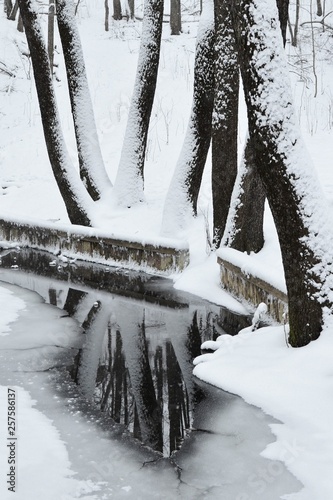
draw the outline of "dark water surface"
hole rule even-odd
[[[189,294],[175,291],[170,280],[151,276],[144,273],[128,271],[80,262],[70,264],[47,253],[27,250],[5,252],[2,256],[0,279],[36,291],[49,303],[63,309],[82,325],[83,344],[68,370],[84,398],[93,402],[96,408],[110,417],[143,443],[167,456],[180,447],[188,431],[192,428],[194,407],[204,398],[203,391],[197,386],[192,375],[192,359],[199,354],[202,341],[213,340],[223,332],[236,333],[241,326],[249,324],[249,319],[232,313]],[[46,286],[45,278],[51,278]]]

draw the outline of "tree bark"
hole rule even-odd
[[[321,0],[317,0],[317,10],[316,15],[320,17],[321,16],[323,15],[323,11],[322,4]]]
[[[182,31],[181,18],[181,1],[179,0],[170,0],[170,19],[171,35],[180,35]]]
[[[10,14],[13,8],[12,1],[10,0],[4,0],[4,12],[6,13],[8,20],[10,15]]]
[[[249,253],[253,252],[257,253],[263,248],[264,242],[263,222],[264,218],[265,197],[265,192],[255,162],[255,157],[249,136],[246,142],[243,161],[238,174],[228,226],[228,230],[224,236],[224,243],[233,248],[240,251]],[[277,0],[281,32],[284,46],[286,42],[286,30],[288,19],[288,14],[289,0]]]
[[[109,0],[105,0],[104,2],[105,10],[105,21],[104,25],[105,27],[105,31],[109,31]]]
[[[57,14],[57,22],[63,50],[66,68],[67,78],[77,146],[81,178],[89,193],[93,200],[98,200],[106,189],[112,185],[106,173],[100,148],[94,115],[88,84],[79,33],[77,27],[74,12],[74,4],[72,0],[56,0]]]
[[[39,24],[37,14],[33,7],[34,3],[30,0],[19,0],[19,6],[27,38],[33,69],[45,139],[49,157],[52,169],[66,208],[69,218],[72,223],[86,226],[92,225],[88,213],[92,203],[70,161],[66,148],[60,124],[50,69],[48,56],[46,47]]]
[[[284,46],[285,46],[286,40],[286,36],[288,21],[289,4],[289,0],[276,0],[279,14],[279,17],[280,25],[283,41]]]
[[[116,20],[121,20],[122,18],[122,13],[121,4],[120,0],[113,0],[113,19]]]
[[[212,189],[213,211],[213,242],[215,249],[219,246],[224,233],[230,205],[231,198],[237,174],[237,149],[239,82],[239,69],[235,47],[235,41],[230,16],[224,3],[216,1],[215,6],[215,94],[212,124]]]
[[[231,10],[234,27],[248,113],[250,136],[256,163],[273,215],[280,243],[288,294],[290,335],[289,340],[292,346],[302,346],[317,338],[322,330],[324,315],[329,314],[332,304],[328,298],[332,288],[332,235],[325,214],[327,210],[324,204],[319,184],[305,154],[294,117],[288,70],[277,20],[277,9],[265,1],[263,6],[258,0],[226,0]]]
[[[54,26],[55,8],[55,4],[54,0],[49,0],[48,19],[48,51],[50,66],[52,76],[53,75],[53,71],[54,51]]]
[[[145,4],[139,57],[135,84],[128,119],[117,177],[115,182],[114,191],[120,205],[129,207],[143,200],[144,174],[144,165],[149,124],[155,93],[159,63],[163,16],[163,0],[146,0]]]
[[[183,145],[166,198],[162,226],[162,232],[166,235],[182,231],[186,226],[188,218],[191,214],[197,215],[197,202],[203,173],[211,140],[212,128],[212,116],[214,101],[214,44],[215,40],[214,9],[213,0],[207,0],[204,4],[197,37],[194,73],[194,85],[192,110]]]
[[[249,253],[253,252],[257,253],[262,249],[264,244],[263,221],[264,217],[265,193],[256,164],[256,160],[250,138],[247,138],[243,160],[238,173],[238,177],[235,184],[236,185],[231,206],[229,222],[226,232],[223,239],[224,244],[239,251]]]

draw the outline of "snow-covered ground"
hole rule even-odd
[[[304,491],[288,497],[303,500],[332,500],[333,486],[330,475],[333,465],[333,433],[330,424],[333,417],[331,360],[333,356],[332,332],[326,330],[319,340],[299,350],[286,347],[283,329],[268,328],[254,333],[225,338],[217,352],[204,357],[195,369],[196,376],[213,384],[240,395],[282,422],[271,427],[278,440],[262,453],[270,458],[283,460],[292,472],[304,485]],[[52,176],[45,147],[29,60],[25,55],[25,39],[2,14],[0,20],[0,62],[5,62],[11,75],[0,70],[0,216],[24,217],[64,224],[68,222],[66,212]],[[127,234],[138,239],[159,238],[164,200],[182,144],[190,111],[196,24],[188,23],[181,37],[170,37],[167,25],[164,32],[158,84],[148,144],[145,178],[145,203],[133,209],[118,209],[111,197],[98,203],[99,229],[115,233]],[[113,27],[109,33],[103,32],[103,6],[96,0],[86,0],[78,17],[89,81],[104,161],[111,180],[115,179],[134,79],[139,46],[139,23]],[[331,210],[333,203],[333,171],[331,167],[333,90],[332,41],[329,30],[323,31],[321,25],[315,32],[316,58],[311,55],[311,28],[308,24],[301,32],[304,43],[296,49],[287,44],[295,107],[304,138]],[[241,312],[243,308],[218,287],[219,276],[214,254],[207,256],[205,222],[211,218],[210,171],[208,162],[200,195],[199,215],[184,236],[190,242],[191,264],[182,274],[174,276],[175,286]],[[276,234],[268,207],[265,218],[265,247],[257,256],[236,256],[243,268],[284,290],[283,272]],[[56,53],[57,79],[55,83],[63,129],[72,161],[77,162],[62,58]],[[23,303],[1,291],[1,308],[8,316],[0,319],[5,326],[19,311]],[[19,395],[28,414],[40,419],[42,425],[52,425],[34,410],[28,394],[20,390]],[[245,118],[240,126],[239,145],[242,151],[246,129]],[[309,20],[308,8],[305,2],[302,8],[302,20]],[[57,445],[58,455],[67,464],[63,447]],[[252,489],[237,499],[251,500]],[[333,9],[332,0],[326,2],[326,13]],[[314,89],[315,74],[318,82],[316,98]],[[82,487],[73,480],[71,488]],[[243,118],[246,111],[241,103]]]

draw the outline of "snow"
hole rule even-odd
[[[278,469],[279,478],[265,489],[271,500],[277,500],[284,493],[298,490],[301,486],[282,465],[260,456],[260,451],[272,441],[272,435],[267,424],[273,421],[255,408],[246,406],[242,400],[225,394],[222,398],[213,393],[209,402],[197,407],[194,426],[197,430],[187,439],[185,448],[174,458],[182,469],[177,469],[174,462],[156,460],[156,456],[146,448],[119,437],[119,432],[108,419],[97,412],[87,410],[87,402],[78,397],[77,390],[67,378],[59,392],[57,375],[47,369],[60,362],[69,362],[77,352],[74,348],[80,346],[82,336],[76,322],[54,307],[43,303],[38,295],[23,288],[1,284],[1,308],[9,307],[20,316],[10,324],[12,340],[0,336],[0,406],[6,409],[8,387],[16,391],[17,413],[17,495],[19,499],[30,500],[43,498],[71,500],[77,498],[99,499],[120,498],[147,499],[163,498],[170,500],[178,497],[189,500],[203,495],[212,499],[224,496],[235,498],[247,489],[251,477],[260,479],[261,470],[271,475]],[[143,312],[138,303],[122,297],[115,306],[113,298],[97,291],[106,306],[100,318],[102,328],[96,330],[90,341],[96,342],[95,349],[86,349],[85,361],[89,370],[94,370],[103,337],[107,310],[116,312],[117,328],[121,329],[127,348],[126,355],[135,358],[131,368],[140,374],[141,357],[132,328],[136,329]],[[184,349],[184,340],[188,334],[188,323],[182,310],[171,310],[167,318],[166,330],[172,334],[172,345],[179,360],[188,390],[192,395],[191,365],[180,351]],[[52,283],[49,278],[38,277],[35,284],[32,276],[24,275],[28,287],[42,288],[47,296],[49,287],[67,288],[67,284]],[[0,416],[0,450],[6,449],[7,427],[5,411]],[[0,495],[6,500],[11,498],[3,474],[0,475]],[[1,471],[7,471],[7,454],[0,451]],[[83,380],[83,394],[89,397],[89,380]],[[85,306],[88,311],[95,299],[88,293]],[[254,485],[253,500],[259,500],[263,498]],[[26,306],[18,312],[19,299]],[[131,326],[127,332],[124,326],[130,322]],[[59,356],[59,348],[63,349],[63,356]]]
[[[333,404],[330,396],[333,388],[332,366],[333,344],[333,329],[326,329],[318,340],[301,349],[287,348],[284,327],[269,327],[250,332],[242,332],[234,337],[227,335],[220,337],[215,346],[217,350],[212,354],[206,354],[196,358],[194,373],[198,378],[232,393],[238,394],[247,402],[259,407],[266,413],[278,419],[281,423],[271,425],[271,429],[277,439],[262,452],[263,456],[276,460],[282,460],[304,486],[303,491],[286,497],[293,500],[311,500],[315,498],[329,500],[333,495],[331,472],[333,465],[333,440],[331,424],[333,416]]]

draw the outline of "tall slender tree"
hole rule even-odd
[[[211,140],[212,122],[212,116],[214,101],[214,47],[215,33],[213,0],[206,0],[204,3],[197,35],[194,75],[193,105],[183,145],[166,198],[162,224],[162,234],[173,234],[182,230],[186,226],[186,222],[189,216],[197,213],[197,202],[203,173]]]
[[[265,193],[256,164],[256,160],[251,142],[251,137],[248,135],[232,198],[231,207],[229,214],[227,229],[224,235],[223,244],[240,251],[249,253],[254,252],[258,252],[263,248],[264,242],[263,220],[264,222]],[[289,0],[277,0],[281,32],[284,46],[286,42],[286,32],[288,17]]]
[[[68,85],[73,118],[78,154],[80,170],[80,176],[93,200],[98,200],[106,189],[112,186],[106,172],[101,152],[87,78],[84,59],[78,30],[75,17],[75,8],[73,0],[56,0],[57,18],[58,27],[65,61]]]
[[[170,0],[170,21],[171,35],[180,35],[182,31],[181,14],[181,1],[179,0]]]
[[[229,12],[223,2],[215,1],[215,85],[214,108],[212,118],[212,191],[213,213],[213,242],[215,247],[219,246],[224,233],[232,194],[237,173],[238,111],[239,89],[239,69],[235,47],[235,40]]]
[[[19,6],[30,52],[41,115],[47,149],[54,176],[65,204],[70,221],[75,224],[90,226],[91,222],[92,201],[84,187],[69,157],[61,128],[54,91],[47,50],[38,19],[35,0],[19,0]]]
[[[144,196],[144,166],[149,124],[155,93],[160,55],[163,15],[163,0],[145,0],[140,49],[136,78],[128,119],[119,167],[114,188],[114,192],[120,204],[128,207],[143,200]]]

